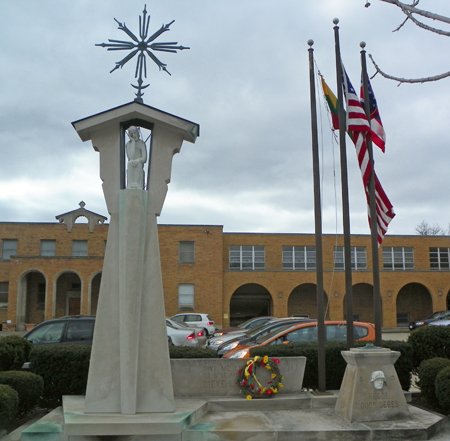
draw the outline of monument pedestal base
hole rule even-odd
[[[64,435],[68,441],[93,441],[111,439],[115,441],[180,441],[181,432],[187,429],[190,425],[206,413],[208,406],[207,401],[200,400],[184,399],[177,400],[175,412],[171,413],[141,413],[133,415],[102,413],[88,414],[84,413],[85,396],[63,396]]]
[[[349,351],[343,351],[342,354],[347,363],[347,367],[345,372],[335,409],[336,414],[350,422],[386,421],[407,418],[411,416],[394,366],[395,361],[399,358],[401,353],[382,348],[369,349],[363,348],[353,348]]]

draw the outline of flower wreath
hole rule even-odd
[[[237,383],[240,388],[241,392],[245,394],[247,399],[251,400],[253,398],[268,398],[278,393],[279,388],[283,387],[282,381],[283,377],[280,372],[278,359],[269,359],[268,356],[261,357],[256,355],[252,360],[247,361],[246,366],[238,371]],[[271,371],[271,380],[267,382],[267,386],[265,387],[257,380],[256,372],[259,367],[264,368]]]

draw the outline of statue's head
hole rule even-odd
[[[128,130],[128,135],[131,139],[136,140],[140,137],[138,129],[134,126],[130,126]]]
[[[383,389],[384,386],[386,382],[386,378],[384,372],[382,371],[374,371],[371,376],[371,380],[370,380],[373,384],[374,388],[379,390]]]

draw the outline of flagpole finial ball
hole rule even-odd
[[[338,18],[334,18],[333,21],[333,22],[336,26],[339,22],[339,19]]]
[[[366,46],[366,43],[363,41],[360,42],[360,46],[363,50]]]
[[[313,46],[314,42],[314,40],[310,39],[307,41],[307,43],[311,48]]]

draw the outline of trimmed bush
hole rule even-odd
[[[438,402],[435,391],[435,383],[437,375],[439,374],[441,370],[449,366],[450,366],[450,359],[436,357],[428,360],[424,360],[420,365],[418,370],[419,380],[419,386],[421,390],[421,394],[431,406],[438,406]]]
[[[5,429],[8,423],[14,416],[17,412],[18,407],[19,403],[19,397],[17,392],[11,387],[7,385],[0,384],[0,428]]]
[[[302,344],[276,345],[252,348],[250,352],[252,357],[257,355],[262,356],[267,355],[272,358],[275,357],[283,357],[304,356],[307,358],[303,383],[303,387],[309,389],[318,389],[318,356],[317,343],[304,343]],[[346,350],[346,342],[327,342],[325,348],[325,365],[326,388],[329,390],[335,390],[340,389],[346,367],[346,363],[340,352]],[[385,341],[383,347],[400,352],[401,355],[394,366],[397,372],[399,380],[403,390],[409,390],[411,383],[412,355],[412,347],[408,343],[399,341]],[[367,342],[360,342],[355,344],[355,348],[365,346]]]
[[[26,361],[28,360],[29,354],[33,346],[32,344],[23,338],[17,335],[11,335],[0,338],[0,371],[19,370]]]
[[[62,395],[84,395],[86,389],[90,358],[91,347],[82,345],[69,345],[67,346],[39,346],[34,348],[30,354],[30,370],[34,373],[41,376],[44,381],[44,391],[40,405],[44,407],[58,407],[61,403]]]
[[[19,404],[18,413],[22,414],[26,413],[35,407],[43,393],[44,387],[44,383],[42,377],[39,376],[30,372],[18,371],[9,371],[5,372],[0,372],[0,383],[11,387],[18,393],[19,399]]]
[[[169,346],[169,354],[170,358],[178,359],[181,358],[220,358],[216,351],[210,349],[204,348],[199,348],[179,346]]]
[[[437,400],[444,413],[449,416],[450,412],[450,366],[449,366],[442,369],[437,376],[435,382],[435,392]]]
[[[423,361],[437,357],[442,358],[450,358],[450,327],[444,326],[423,326],[413,331],[412,331],[407,340],[411,345],[413,349],[413,373],[418,374],[418,370],[420,365]]]

